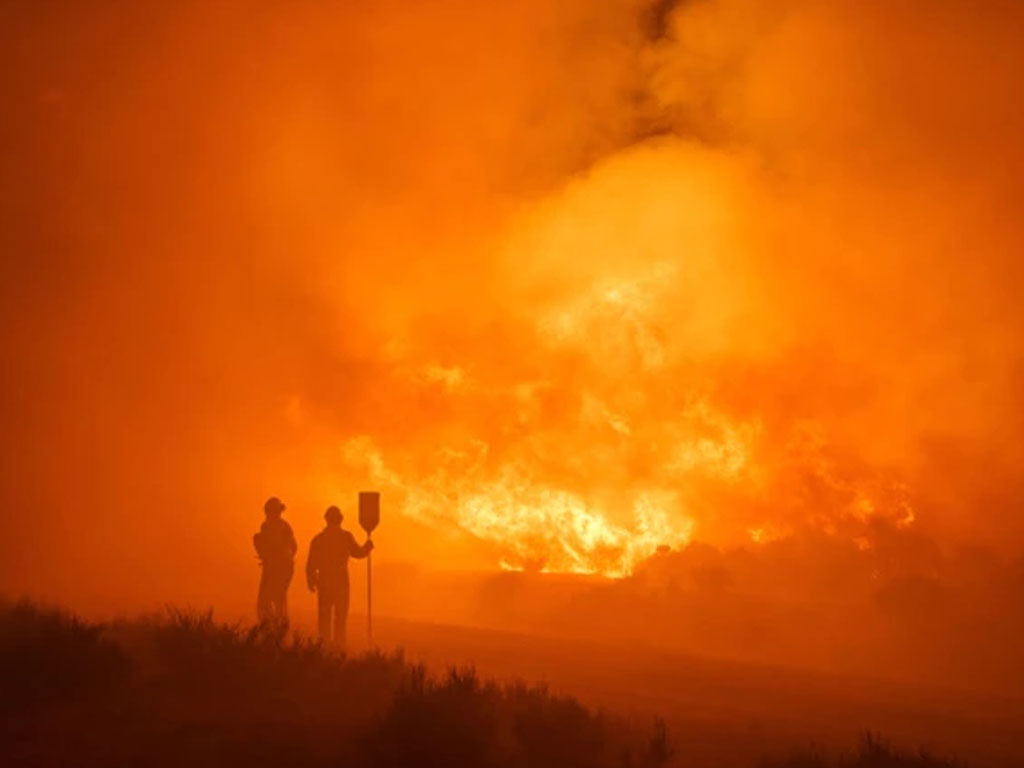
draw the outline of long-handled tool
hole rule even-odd
[[[380,493],[375,491],[360,491],[359,496],[359,521],[361,526],[367,534],[367,540],[372,542],[372,532],[379,525],[380,517]],[[373,648],[372,609],[372,551],[367,554],[367,633],[368,647]]]
[[[367,555],[367,638],[368,648],[373,648],[372,610],[372,550]],[[368,542],[373,539],[368,533]]]

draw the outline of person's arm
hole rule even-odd
[[[287,526],[289,541],[288,543],[290,555],[293,559],[298,551],[297,542],[295,538],[294,533],[290,525]]]
[[[374,548],[374,543],[369,537],[363,545],[358,545],[353,535],[349,532],[349,546],[350,556],[357,559],[364,559]]]
[[[317,540],[314,538],[311,542],[307,556],[306,569],[306,577],[309,590],[315,592],[318,585],[318,553]]]

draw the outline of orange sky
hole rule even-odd
[[[1021,552],[1021,263],[1022,111],[1018,97],[1023,13],[1017,2],[860,2],[720,0],[716,2],[391,2],[350,4],[152,3],[32,3],[4,9],[2,164],[4,423],[0,589],[117,606],[222,596],[252,580],[250,541],[265,496],[279,494],[302,541],[314,533],[329,502],[350,508],[360,487],[384,491],[380,560],[449,568],[533,568],[626,575],[660,544],[756,545],[813,530],[874,547],[879,527],[916,530],[947,547],[978,544]]]

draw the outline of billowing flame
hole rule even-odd
[[[343,447],[344,466],[401,499],[403,512],[417,520],[456,529],[495,546],[502,567],[623,576],[660,547],[678,547],[694,536],[763,543],[808,526],[833,534],[864,537],[878,518],[906,526],[913,518],[907,491],[883,469],[845,453],[815,418],[778,418],[765,402],[793,395],[773,392],[773,361],[762,348],[765,325],[759,322],[737,266],[746,246],[729,211],[741,207],[720,171],[709,175],[706,159],[679,144],[658,143],[623,154],[514,221],[496,252],[504,266],[502,304],[472,308],[493,323],[474,334],[461,327],[424,328],[414,321],[390,338],[386,391],[410,406],[408,428],[350,438]],[[745,355],[743,371],[729,369],[741,349]]]
[[[592,499],[528,478],[524,468],[503,467],[496,477],[488,477],[484,464],[487,447],[477,444],[477,457],[442,449],[434,459],[441,468],[409,484],[387,466],[369,437],[349,441],[343,452],[350,463],[366,462],[371,480],[403,500],[404,513],[424,522],[454,525],[466,533],[497,545],[501,553],[500,566],[506,569],[622,576],[630,573],[635,565],[663,546],[675,547],[688,542],[693,522],[679,512],[679,500],[674,493],[637,493],[632,499],[631,519],[622,525],[611,521],[617,517]]]
[[[522,28],[486,24],[462,40],[470,52],[486,38],[484,56],[453,55],[453,69],[416,71],[425,81],[408,88],[409,67],[395,67],[392,94],[432,93],[440,102],[410,101],[408,114],[425,121],[424,132],[384,131],[381,146],[355,145],[347,169],[372,156],[355,200],[330,184],[317,199],[345,198],[328,219],[342,231],[324,233],[326,316],[336,318],[338,333],[315,333],[338,343],[323,385],[296,387],[333,446],[344,443],[343,461],[329,468],[340,489],[364,481],[389,492],[408,517],[485,542],[496,566],[622,575],[661,545],[678,546],[689,539],[758,547],[808,530],[874,548],[885,531],[940,520],[973,525],[965,498],[985,499],[976,479],[953,459],[959,446],[985,446],[1017,399],[1017,343],[1008,323],[1015,300],[994,275],[1013,273],[1004,258],[1019,242],[1005,211],[967,193],[983,159],[1003,185],[1002,154],[946,162],[969,143],[950,120],[887,121],[913,95],[922,115],[945,114],[948,92],[931,81],[931,57],[905,29],[892,29],[915,64],[898,92],[854,62],[881,60],[870,29],[894,23],[887,13],[850,3],[833,12],[816,3],[767,12],[750,0],[667,4],[653,28],[631,26],[602,4],[569,4],[552,48],[532,49],[536,18],[526,12]],[[499,66],[460,90],[449,87],[463,60],[488,60],[493,45],[508,46]],[[418,22],[380,43],[389,51],[452,34],[421,35]],[[293,137],[295,146],[332,148],[315,123]],[[978,109],[955,109],[956,120],[1002,107],[977,88]],[[940,24],[930,31],[971,62],[974,54]],[[964,238],[983,231],[991,241],[975,243],[979,258],[963,259]],[[508,61],[534,61],[539,70],[524,80]],[[382,167],[418,170],[386,179],[377,189]],[[1000,120],[971,123],[977,137]],[[357,135],[378,138],[376,122]]]
[[[714,361],[721,350],[756,344],[761,329],[747,327],[733,279],[720,210],[706,220],[711,204],[679,208],[671,200],[699,201],[706,184],[688,151],[657,146],[618,160],[516,224],[503,249],[510,266],[505,279],[519,293],[512,348],[492,351],[489,338],[466,338],[450,327],[427,335],[413,326],[391,340],[389,391],[414,404],[408,430],[350,438],[342,450],[346,473],[357,473],[398,499],[405,514],[432,525],[449,526],[495,546],[502,568],[624,576],[660,547],[680,547],[695,534],[769,542],[803,525],[858,536],[879,516],[907,524],[914,518],[904,494],[895,502],[888,479],[834,452],[817,421],[801,420],[766,425],[761,408],[742,409],[718,391],[727,377]],[[628,193],[633,205],[610,205]],[[755,387],[763,376],[754,369],[748,376]]]

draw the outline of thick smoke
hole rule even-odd
[[[911,538],[946,552],[976,543],[1014,554],[1022,545],[1020,308],[1022,114],[1017,92],[1023,14],[1016,2],[753,2],[474,3],[442,0],[434,3],[290,4],[287,8],[171,3],[140,8],[59,4],[6,9],[3,219],[5,357],[4,586],[118,606],[157,599],[237,600],[252,580],[247,537],[265,495],[285,496],[301,539],[314,531],[322,508],[371,482],[386,492],[381,558],[458,567],[637,572],[657,547],[705,541],[728,550],[819,542],[821,550],[912,561]]]
[[[910,5],[825,3],[760,4],[722,1],[655,8],[655,27],[601,26],[582,15],[571,20],[588,33],[588,45],[567,53],[572,63],[604,50],[615,74],[604,90],[629,97],[602,104],[580,98],[595,129],[577,125],[579,145],[598,148],[615,115],[621,132],[584,166],[518,203],[483,243],[473,243],[473,265],[436,258],[422,298],[403,296],[403,322],[388,327],[387,391],[410,407],[395,432],[370,429],[345,451],[345,464],[405,495],[415,515],[500,539],[489,518],[508,521],[518,540],[530,515],[550,530],[551,507],[588,509],[617,525],[645,526],[635,507],[650,503],[666,514],[665,544],[688,536],[733,543],[746,536],[761,541],[819,529],[872,546],[873,523],[918,527],[950,541],[1019,542],[1021,527],[1013,512],[1014,425],[1020,367],[1013,290],[1020,228],[1012,218],[1020,116],[1011,101],[1019,12],[1011,5],[938,4],[926,17]],[[524,564],[575,567],[581,539],[571,530],[565,557],[546,536],[513,552]],[[589,565],[612,573],[632,561],[633,552],[597,552],[619,544],[615,535],[598,537]]]

